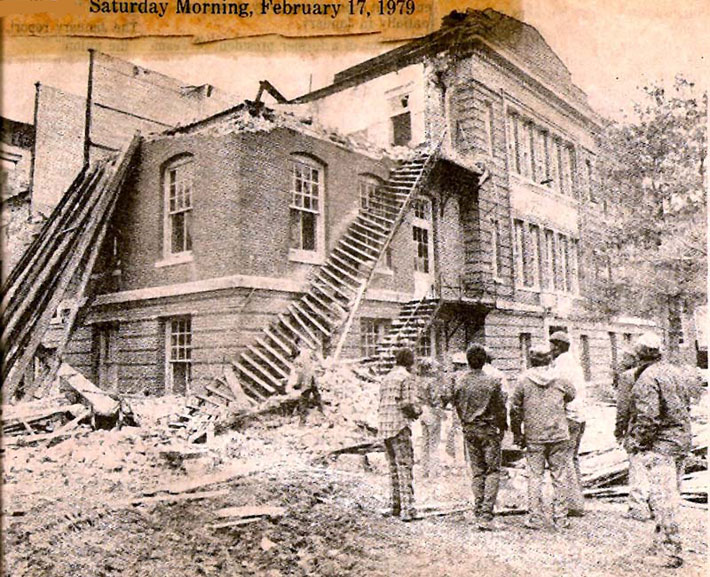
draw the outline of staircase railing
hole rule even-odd
[[[413,199],[422,185],[427,181],[446,136],[445,130],[436,145],[428,155],[421,172],[413,185],[407,198],[403,204],[381,249],[374,264],[366,277],[362,282],[352,303],[346,319],[340,332],[337,344],[332,355],[335,362],[339,359],[348,334],[352,326],[354,319],[363,299],[364,295],[374,276],[380,261],[387,250],[402,221],[410,208]]]

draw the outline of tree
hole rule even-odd
[[[604,136],[602,178],[603,195],[610,208],[606,234],[596,256],[609,265],[611,278],[598,279],[591,290],[594,300],[610,313],[654,315],[666,330],[667,345],[672,357],[677,353],[681,328],[681,314],[706,300],[707,258],[707,201],[705,192],[707,132],[707,93],[699,94],[694,84],[678,77],[671,91],[658,86],[645,87],[644,101],[634,106],[634,120],[609,125]]]

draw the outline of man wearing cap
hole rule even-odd
[[[679,478],[683,469],[684,460],[691,446],[691,424],[690,417],[691,389],[685,381],[685,376],[680,369],[662,359],[660,338],[651,332],[640,337],[636,345],[636,350],[640,365],[636,374],[637,378],[632,390],[631,398],[636,416],[630,428],[627,443],[627,450],[637,453],[647,472],[650,487],[649,502],[656,524],[653,544],[651,548],[649,561],[662,567],[676,568],[684,564],[681,555],[682,548],[677,520],[680,497],[679,490]]]
[[[615,438],[620,445],[626,446],[629,432],[635,421],[635,410],[631,400],[631,393],[636,380],[636,375],[639,363],[635,350],[624,350],[621,355],[621,359],[617,372]],[[648,479],[639,453],[628,451],[629,471],[628,476],[629,492],[627,517],[641,521],[649,520],[650,516]]]
[[[569,429],[565,409],[566,404],[575,399],[575,391],[571,382],[558,376],[550,367],[551,353],[548,345],[533,347],[530,352],[530,368],[520,376],[511,400],[510,419],[515,445],[527,448],[529,516],[524,526],[531,529],[541,529],[544,524],[542,497],[542,486],[546,464],[550,471],[554,491],[553,506],[553,521],[557,529],[568,528],[568,505],[566,495],[566,482],[568,477]]]
[[[412,521],[415,515],[412,481],[413,461],[413,450],[411,424],[422,412],[417,403],[415,382],[410,370],[414,363],[414,355],[411,349],[401,348],[395,352],[395,367],[381,380],[378,416],[378,432],[384,443],[386,456],[389,464],[391,487],[388,515],[400,517],[402,521]]]
[[[505,403],[500,380],[484,374],[482,369],[487,359],[486,350],[481,345],[471,345],[466,354],[469,369],[457,375],[453,383],[449,384],[442,397],[444,406],[449,403],[453,404],[462,426],[467,453],[471,468],[476,520],[479,530],[490,530],[494,528],[492,524],[493,512],[497,497],[500,479],[501,453],[501,441],[507,427],[507,419]]]
[[[575,517],[584,515],[584,498],[582,490],[581,473],[579,461],[579,452],[582,438],[586,425],[586,419],[584,414],[585,402],[585,384],[584,373],[581,366],[570,350],[571,341],[567,333],[563,331],[556,331],[550,337],[550,344],[552,351],[552,369],[557,377],[569,381],[576,391],[575,401],[567,405],[567,415],[569,430],[569,449],[568,453],[569,465],[567,469],[569,476],[567,483],[568,514]]]

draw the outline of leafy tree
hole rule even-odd
[[[666,330],[667,345],[672,356],[677,353],[681,328],[681,313],[706,300],[707,258],[707,201],[705,192],[707,132],[707,93],[699,93],[693,83],[679,77],[670,91],[658,86],[645,87],[643,101],[635,106],[632,120],[608,125],[603,140],[602,190],[609,209],[605,235],[596,255],[611,274],[598,275],[590,292],[596,305],[602,305],[609,313],[653,315]]]

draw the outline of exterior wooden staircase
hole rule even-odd
[[[223,376],[215,380],[198,399],[202,409],[214,413],[231,404],[247,408],[249,404],[258,404],[274,394],[284,394],[297,348],[304,345],[312,349],[322,350],[323,345],[338,339],[337,356],[379,261],[389,245],[413,199],[426,184],[435,161],[440,145],[430,152],[420,153],[410,160],[402,162],[392,170],[387,181],[378,189],[366,208],[362,208],[332,250],[325,264],[316,270],[305,293],[295,301],[234,360],[226,368]],[[188,420],[186,414],[185,424],[189,431]]]
[[[417,345],[424,335],[430,328],[438,313],[442,300],[426,296],[420,300],[416,300],[405,303],[402,307],[399,314],[381,341],[377,344],[375,356],[364,359],[365,365],[369,367],[372,373],[379,375],[386,373],[394,366],[394,353],[397,348],[405,346],[415,350]]]

